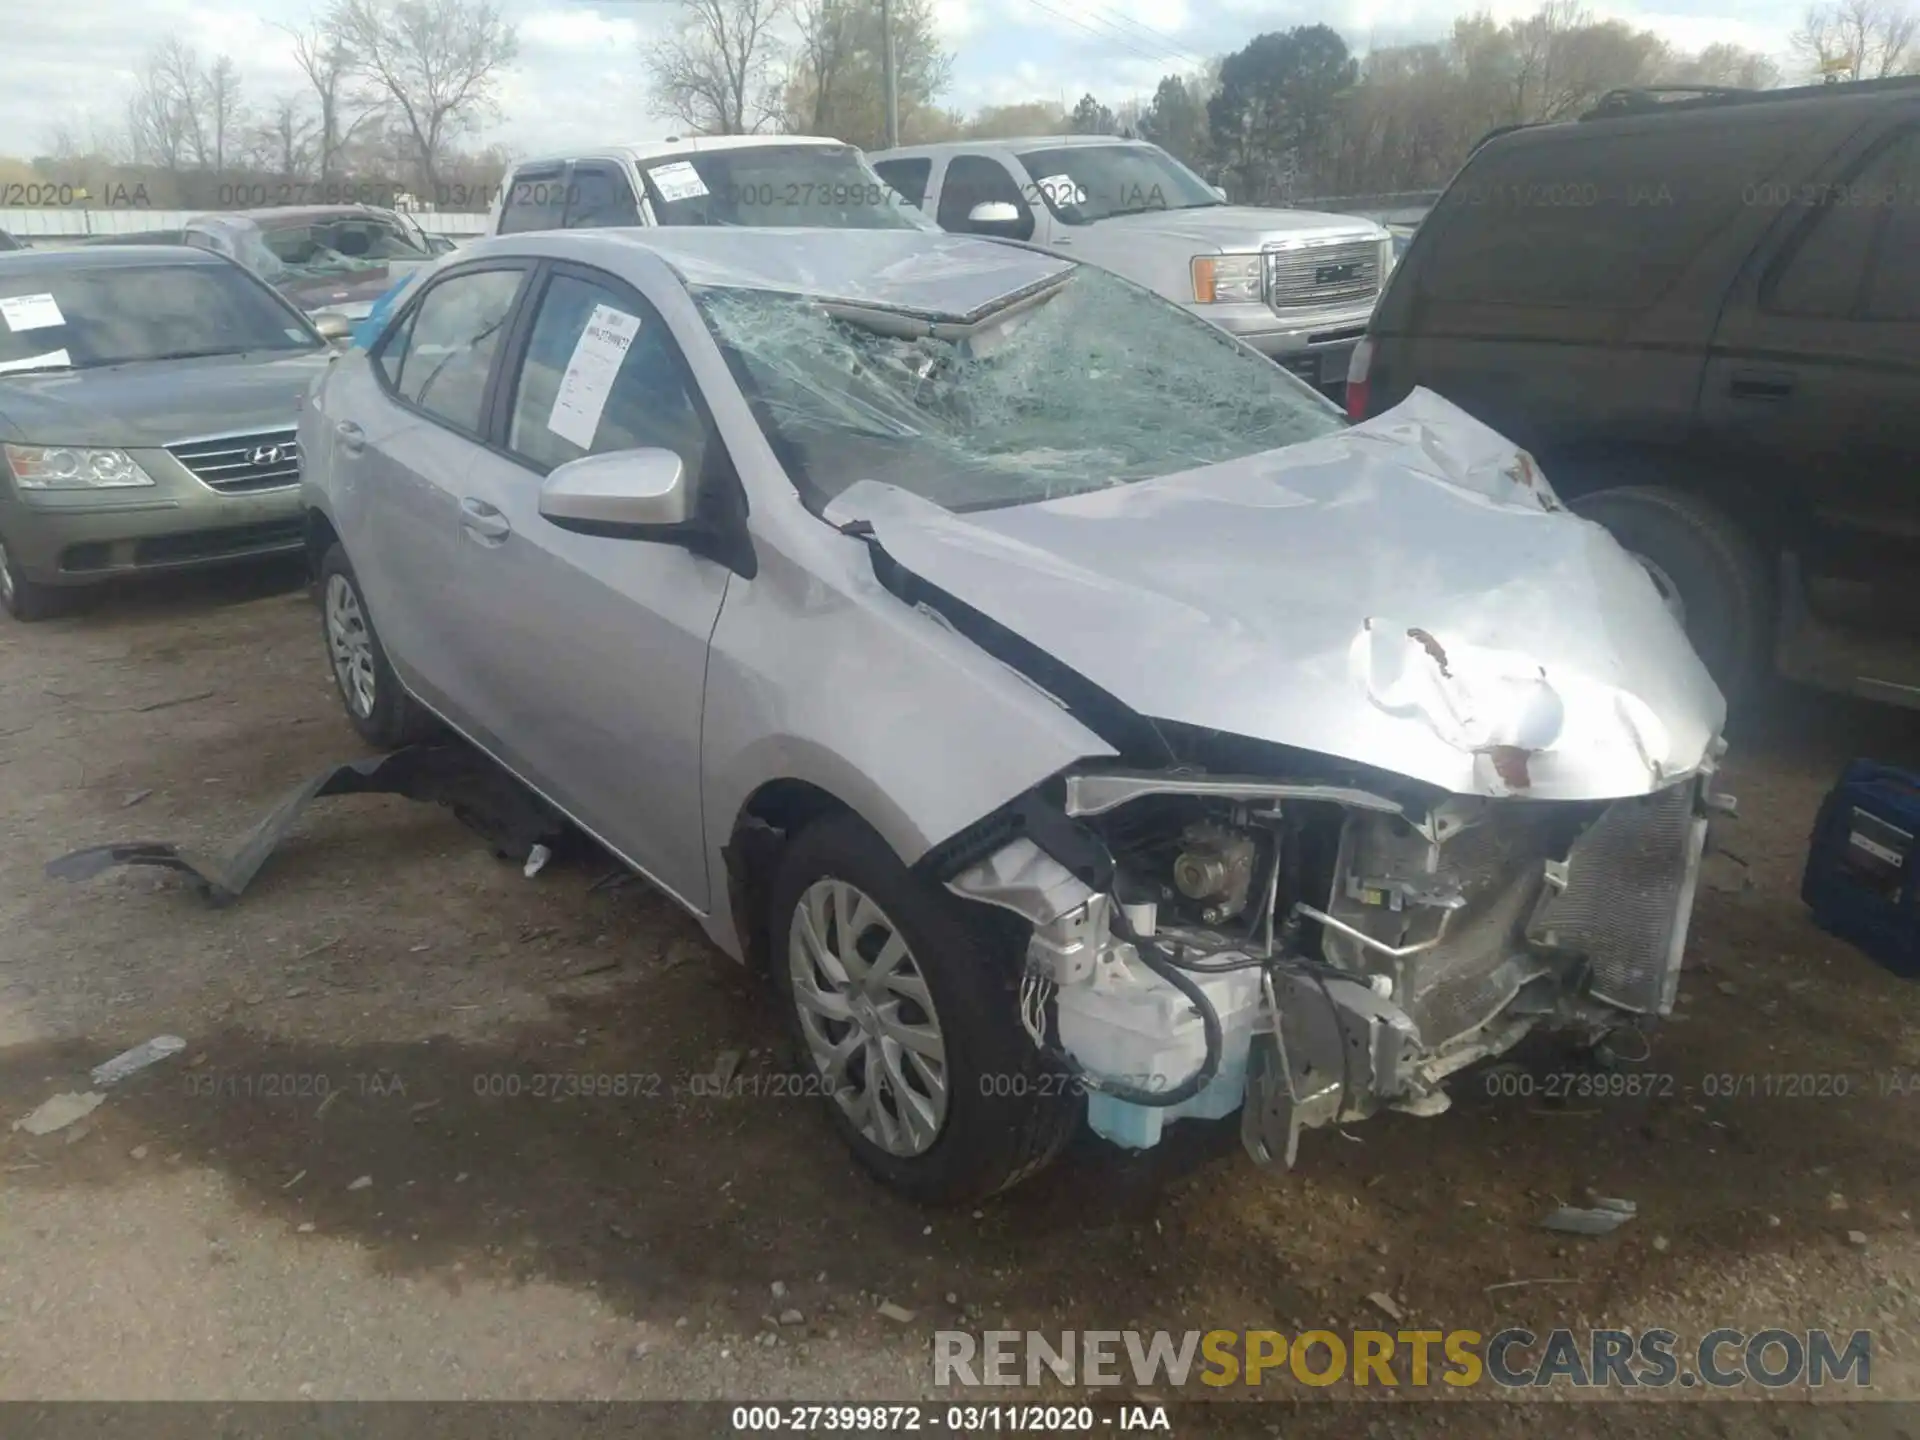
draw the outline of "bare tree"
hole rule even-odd
[[[780,98],[770,78],[784,51],[776,32],[789,10],[789,0],[682,0],[681,13],[672,35],[649,46],[643,61],[653,87],[654,113],[680,121],[701,134],[753,134],[779,117]]]
[[[346,45],[337,32],[322,22],[301,30],[286,29],[293,40],[294,57],[314,95],[317,112],[314,140],[316,178],[323,184],[335,178],[342,153],[363,126],[374,120],[379,108],[374,97],[367,94],[358,81]]]
[[[204,95],[208,113],[207,126],[211,139],[213,168],[217,171],[225,171],[229,142],[237,141],[243,115],[240,93],[240,78],[237,68],[229,57],[222,55],[217,57],[205,75]]]
[[[801,36],[793,75],[789,83],[790,93],[799,103],[790,103],[791,118],[802,121],[806,132],[814,134],[827,133],[834,102],[844,72],[850,67],[857,37],[851,0],[798,0],[792,12]]]
[[[497,112],[495,96],[499,75],[518,54],[517,32],[490,0],[337,0],[325,23],[347,50],[351,67],[375,84],[396,113],[405,132],[418,182],[432,195],[442,189],[441,169],[458,136],[477,129]]]
[[[302,96],[295,94],[277,98],[251,133],[249,160],[252,167],[289,179],[311,174],[317,147],[318,123],[307,107]]]
[[[154,74],[177,118],[186,151],[196,169],[208,169],[214,159],[210,120],[210,83],[208,74],[194,50],[176,38],[169,38],[156,49],[154,60]]]
[[[204,163],[197,127],[199,65],[190,50],[171,39],[149,54],[126,105],[127,152],[135,163],[153,165],[177,175],[194,163]]]
[[[884,70],[885,30],[878,0],[800,0],[794,13],[800,40],[786,83],[785,127],[835,137],[871,149],[885,145],[886,121]],[[890,0],[900,132],[905,143],[922,143],[945,122],[933,103],[950,81],[952,58],[941,46],[932,0]]]
[[[1721,42],[1709,45],[1694,55],[1680,54],[1673,56],[1662,78],[1669,83],[1702,85],[1764,90],[1778,87],[1782,78],[1780,67],[1768,56],[1731,43]]]
[[[1920,69],[1920,15],[1903,0],[1830,0],[1810,7],[1792,42],[1795,54],[1813,74],[1856,81],[1902,75]]]

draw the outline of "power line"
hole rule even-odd
[[[1104,7],[1088,6],[1090,12],[1107,14],[1111,20],[1141,32],[1149,39],[1160,41],[1172,55],[1203,67],[1209,63],[1206,59],[1187,51],[1177,43],[1174,37],[1116,11],[1104,11]]]
[[[1129,38],[1096,30],[1075,17],[1055,9],[1040,0],[1026,0],[1043,12],[1072,25],[1106,43],[1117,45],[1135,55],[1158,64],[1178,65],[1183,62],[1163,52],[1148,52],[1129,42]]]

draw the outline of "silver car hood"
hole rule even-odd
[[[874,480],[855,483],[827,508],[829,522],[866,521],[878,545],[904,568],[1006,627],[1144,716],[1260,739],[1380,768],[1460,793],[1579,800],[1649,793],[1701,768],[1726,718],[1723,698],[1644,571],[1602,528],[1563,511],[1529,455],[1432,392],[1417,390],[1392,411],[1327,437],[1233,462],[1045,502],[960,515]]]

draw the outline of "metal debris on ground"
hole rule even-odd
[[[524,876],[529,879],[535,878],[552,857],[552,850],[545,844],[535,843],[531,847],[523,869]]]
[[[1589,1208],[1562,1206],[1551,1213],[1541,1222],[1542,1228],[1558,1232],[1594,1236],[1609,1234],[1634,1217],[1632,1208],[1622,1210],[1602,1204]]]
[[[63,1092],[50,1098],[28,1115],[14,1122],[12,1128],[34,1136],[42,1136],[59,1131],[91,1114],[107,1098],[99,1092]]]
[[[721,1052],[717,1058],[713,1073],[719,1089],[724,1091],[737,1071],[743,1057],[743,1052],[737,1049],[728,1049]]]
[[[876,1309],[881,1316],[900,1323],[910,1323],[914,1318],[914,1312],[889,1301],[882,1301]]]
[[[380,757],[355,760],[328,767],[296,785],[225,850],[204,855],[163,840],[89,846],[47,862],[45,872],[51,878],[83,882],[119,865],[149,865],[186,873],[209,902],[220,907],[237,900],[313,800],[337,795],[384,793],[445,806],[465,825],[482,835],[502,857],[525,861],[537,845],[551,849],[567,831],[567,823],[555,810],[479,752],[456,744],[412,746]]]
[[[1396,1322],[1402,1321],[1405,1317],[1402,1309],[1387,1292],[1375,1291],[1368,1294],[1367,1299],[1374,1306]]]
[[[183,1038],[171,1035],[158,1035],[111,1058],[92,1070],[91,1079],[95,1086],[109,1086],[185,1049],[186,1043]]]

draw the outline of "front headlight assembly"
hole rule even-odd
[[[34,491],[78,491],[152,486],[156,482],[128,453],[119,449],[26,446],[7,444],[2,447],[17,488]]]
[[[1258,303],[1262,298],[1262,256],[1256,253],[1195,256],[1191,262],[1191,275],[1195,302],[1201,304],[1226,303]]]

